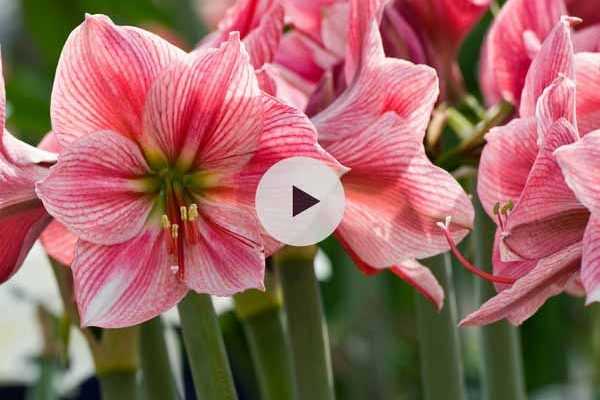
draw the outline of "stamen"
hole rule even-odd
[[[180,209],[180,214],[182,222],[185,223],[188,219],[188,210],[185,206],[181,206]]]
[[[438,222],[437,224],[443,231],[452,253],[461,264],[461,265],[474,274],[487,281],[497,283],[510,285],[515,283],[517,279],[511,277],[499,276],[487,273],[474,265],[464,257],[458,248],[451,235],[449,228],[451,221],[451,217],[447,216],[444,222]]]
[[[179,225],[177,224],[172,224],[171,229],[171,236],[174,240],[178,240],[177,239],[179,235]]]
[[[188,209],[188,219],[189,221],[193,221],[198,218],[199,214],[198,212],[198,208],[196,204],[191,204]]]
[[[171,228],[171,224],[167,215],[162,215],[161,220],[161,225],[163,229],[169,229]]]

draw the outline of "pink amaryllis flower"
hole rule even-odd
[[[563,17],[548,36],[538,52],[527,75],[521,103],[521,117],[504,126],[492,130],[486,138],[488,142],[483,151],[479,170],[478,193],[485,210],[498,224],[493,260],[494,274],[489,280],[496,282],[499,293],[462,321],[462,325],[482,325],[506,318],[514,324],[519,324],[532,315],[549,297],[578,286],[583,233],[589,218],[589,213],[566,184],[554,155],[555,150],[576,140],[579,136],[576,119],[575,84],[573,80],[575,72],[573,49],[569,28],[577,19]]]
[[[0,68],[0,188],[0,262],[0,283],[5,282],[18,270],[35,241],[51,220],[37,196],[34,189],[35,182],[45,177],[48,172],[48,167],[56,161],[56,154],[32,147],[14,138],[5,128],[5,114],[6,104],[4,82]]]
[[[52,95],[51,115],[53,130],[64,149],[48,177],[37,184],[37,192],[49,213],[79,238],[72,267],[76,298],[83,326],[119,327],[136,324],[153,317],[176,304],[190,290],[217,295],[229,295],[246,289],[263,287],[265,245],[270,252],[271,242],[264,239],[256,217],[253,203],[257,182],[267,168],[283,158],[299,155],[322,159],[335,167],[340,166],[316,144],[316,131],[304,115],[260,91],[253,67],[238,34],[234,34],[218,48],[185,53],[151,33],[132,27],[115,26],[106,16],[87,16],[85,22],[70,35],[60,58]]]
[[[463,94],[462,77],[457,62],[458,51],[462,42],[490,5],[491,0],[392,0],[385,9],[382,21],[381,28],[386,54],[391,57],[403,58],[418,63],[425,63],[435,67],[441,78],[442,90],[442,97],[459,97]]]
[[[576,52],[600,51],[600,26],[596,10],[598,3],[588,0],[570,0],[566,2],[562,0],[508,0],[495,20],[486,38],[481,58],[480,81],[487,101],[490,105],[502,99],[519,106],[528,70],[542,43],[562,15],[567,13],[576,17],[583,18],[583,23],[579,24],[573,38]]]
[[[377,19],[380,3],[376,1],[351,0],[348,45],[345,70],[348,87],[330,106],[312,118],[319,133],[319,140],[323,147],[351,170],[341,178],[346,194],[346,211],[342,222],[336,232],[336,236],[363,272],[372,273],[388,269],[413,285],[439,308],[443,305],[443,291],[429,270],[415,261],[441,253],[449,249],[444,236],[436,227],[436,222],[445,215],[453,215],[450,233],[455,240],[461,240],[472,226],[473,210],[471,203],[460,185],[445,171],[433,165],[428,159],[423,146],[423,136],[439,92],[436,71],[429,67],[385,56],[378,27]]]

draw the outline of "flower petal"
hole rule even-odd
[[[264,290],[264,282],[265,258],[261,234],[254,208],[247,205],[237,199],[235,194],[219,192],[221,193],[209,193],[198,203],[200,216],[197,223],[197,228],[200,236],[199,243],[185,247],[185,281],[188,287],[200,293],[207,293],[219,296],[229,296],[253,288]]]
[[[283,8],[277,0],[241,0],[228,10],[225,17],[219,24],[219,32],[210,40],[203,43],[201,47],[217,47],[228,40],[231,32],[238,32],[247,48],[253,66],[257,69],[272,61],[277,50],[283,33],[284,21],[284,13]]]
[[[47,210],[79,238],[98,244],[108,245],[127,241],[137,235],[145,224],[153,205],[151,201],[144,196],[135,180],[144,176],[149,169],[136,143],[129,139],[116,133],[106,131],[91,134],[73,144],[60,155],[59,162],[52,168],[48,177],[37,184],[36,189]]]
[[[483,60],[481,74],[482,86],[489,101],[499,96],[514,104],[519,104],[526,77],[531,61],[524,38],[524,33],[529,32],[541,41],[549,34],[555,23],[565,11],[562,2],[553,0],[511,0],[504,5],[496,18],[488,34],[484,47]]]
[[[438,311],[442,310],[444,302],[444,293],[443,289],[435,277],[429,269],[415,260],[410,259],[392,267],[390,271],[414,287],[429,301],[435,306]]]
[[[506,125],[492,129],[486,136],[487,143],[483,150],[480,160],[477,191],[486,212],[492,219],[496,219],[493,210],[497,203],[504,204],[518,199],[525,186],[529,174],[537,156],[538,149],[537,144],[537,126],[534,117],[515,119]]]
[[[50,222],[51,218],[45,211],[39,202],[37,207],[33,206],[8,215],[2,215],[2,211],[0,208],[0,242],[0,283],[5,282],[19,269],[34,243],[42,231]]]
[[[565,119],[561,119],[553,125],[545,136],[545,140],[529,176],[525,187],[514,209],[508,217],[507,226],[507,236],[504,241],[511,251],[524,259],[534,259],[544,257],[575,243],[581,241],[589,213],[577,200],[574,194],[567,186],[553,155],[554,150],[562,145],[570,143],[576,140],[576,131]]]
[[[530,272],[537,264],[539,260],[511,261],[503,261],[502,256],[503,249],[502,234],[501,230],[497,229],[495,236],[492,258],[493,270],[494,275],[519,279]],[[498,292],[505,290],[511,287],[511,285],[496,283],[495,287]]]
[[[351,136],[328,147],[328,151],[344,165],[352,169],[342,177],[347,203],[344,218],[338,229],[338,233],[357,255],[368,264],[376,268],[385,268],[408,258],[425,258],[449,249],[443,233],[436,224],[448,216],[452,216],[451,232],[455,240],[460,241],[468,232],[473,222],[473,208],[463,189],[447,172],[433,165],[426,156],[421,140],[414,135],[402,119],[392,113],[387,113],[359,135]]]
[[[592,214],[586,229],[583,242],[583,252],[581,268],[581,280],[587,296],[586,305],[600,301],[600,218]]]
[[[585,205],[593,214],[600,215],[600,188],[598,184],[600,175],[600,129],[587,135],[575,143],[560,147],[555,152],[556,159],[561,168],[567,184],[575,193],[579,201]]]
[[[83,23],[70,34],[59,60],[52,96],[51,115],[53,128],[61,142],[65,145],[77,138],[96,131],[111,130],[130,137],[137,137],[142,131],[142,112],[148,91],[154,80],[163,69],[185,53],[158,36],[134,27],[122,27],[114,25],[110,19],[101,15],[87,16]]]
[[[580,53],[575,56],[577,93],[576,99],[577,103],[577,119],[579,131],[583,135],[600,128],[600,53]]]
[[[554,28],[544,40],[541,48],[533,60],[525,79],[519,112],[521,116],[529,116],[534,115],[538,98],[540,97],[545,89],[561,75],[563,75],[570,79],[574,80],[574,53],[573,44],[571,38],[571,26],[580,21],[575,18],[567,17],[563,16]]]
[[[151,89],[144,112],[144,131],[141,142],[148,151],[157,149],[172,162],[176,162],[185,169],[197,161],[206,169],[212,172],[216,169],[237,170],[247,162],[256,148],[260,135],[262,119],[262,105],[261,94],[256,76],[237,34],[232,34],[230,40],[219,48],[195,52],[163,73]]]
[[[75,254],[75,249],[78,238],[74,235],[63,225],[54,219],[41,234],[40,239],[46,253],[61,264],[65,266],[69,266],[72,264]]]
[[[545,302],[549,298],[562,292],[579,269],[581,253],[581,243],[577,243],[561,251],[539,261],[536,267],[520,279],[509,289],[503,291],[486,302],[476,311],[461,321],[460,326],[477,326],[489,324],[502,319],[507,319],[515,325],[519,325],[535,313]]]
[[[576,31],[573,36],[573,40],[574,48],[576,53],[583,52],[596,52],[600,51],[600,24],[596,24],[586,28]]]
[[[362,69],[369,64],[377,64],[385,59],[385,55],[381,36],[379,32],[379,24],[383,11],[383,4],[381,0],[350,0],[350,13],[348,30],[347,55],[345,62],[345,73],[347,82],[352,82],[356,77],[360,75]]]
[[[411,126],[412,135],[422,140],[439,92],[437,75],[432,68],[396,59],[386,59],[375,66],[371,66],[362,72],[355,82],[332,104],[325,110],[312,118],[320,136],[319,140],[327,150],[329,143],[343,140],[363,131],[372,125],[383,114],[387,112],[395,112],[406,124]]]
[[[171,272],[164,233],[158,229],[145,231],[125,242],[109,246],[96,245],[88,242],[80,241],[77,245],[77,254],[72,266],[76,299],[81,319],[82,326],[97,326],[107,328],[116,328],[136,325],[152,318],[171,308],[179,302],[187,292],[187,287]]]

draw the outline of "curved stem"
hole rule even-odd
[[[480,328],[482,368],[482,376],[484,399],[489,400],[500,400],[507,399],[522,400],[526,399],[519,331],[516,327],[510,325],[505,321],[500,321]],[[480,203],[476,200],[476,215],[474,231],[472,237],[475,253],[475,260],[478,265],[485,266],[490,270],[492,255],[495,225],[483,210]],[[491,284],[478,280],[478,296],[481,304],[497,293]]]
[[[137,399],[137,392],[136,375],[135,371],[117,371],[113,372],[109,372],[97,375],[100,383],[101,392],[103,400],[128,400]]]
[[[315,246],[298,248],[286,247],[275,255],[275,261],[283,293],[289,335],[292,352],[297,398],[302,400],[306,399],[317,400],[334,400],[333,379],[330,356],[327,330],[324,320],[319,288],[314,269]]]
[[[145,398],[149,400],[178,400],[178,395],[165,341],[164,334],[164,325],[161,317],[157,317],[141,325],[140,334],[140,362],[143,375],[143,382]]]
[[[197,397],[203,400],[237,400],[233,378],[216,314],[211,299],[209,295],[191,292],[177,305],[181,321],[184,342]]]
[[[438,313],[427,300],[418,294],[415,295],[417,316],[417,326],[424,400],[465,400],[465,391],[459,335],[457,327],[457,311],[454,287],[452,280],[451,258],[447,253],[422,261],[429,267],[445,290],[446,302],[442,311]]]

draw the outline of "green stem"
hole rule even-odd
[[[431,304],[420,295],[416,293],[417,326],[424,400],[465,400],[465,393],[462,360],[457,322],[457,311],[454,287],[452,280],[451,258],[447,253],[424,261],[438,280],[444,289],[446,300],[443,310],[439,313],[435,310]]]
[[[242,324],[248,342],[253,363],[257,374],[262,400],[294,400],[294,385],[292,369],[292,363],[289,344],[284,329],[282,314],[282,304],[280,292],[273,279],[271,273],[267,272],[266,279],[267,290],[263,292],[258,290],[249,290],[234,296],[234,301],[236,313]]]
[[[145,398],[149,400],[174,400],[178,399],[178,395],[173,374],[171,367],[164,335],[164,325],[161,317],[157,317],[141,325],[140,331],[140,362],[143,375],[143,381]]]
[[[296,381],[296,393],[298,399],[323,400],[334,400],[333,379],[330,356],[327,330],[323,315],[323,310],[318,283],[314,269],[314,258],[316,254],[316,246],[299,248],[287,247],[276,254],[275,259],[283,294],[293,360],[293,364]]]
[[[136,382],[136,375],[135,371],[118,371],[114,372],[109,372],[97,375],[100,383],[101,392],[103,400],[133,400],[137,399]]]
[[[209,295],[190,292],[178,306],[182,329],[184,342],[197,397],[203,400],[232,400],[237,399],[233,378],[216,314],[211,299]]]
[[[519,332],[517,328],[509,325],[505,320],[480,328],[482,367],[482,376],[484,399],[489,400],[501,400],[505,399],[526,400]],[[481,268],[490,272],[494,237],[495,225],[482,208],[480,203],[476,200],[476,212],[475,227],[472,236],[474,243],[475,263]],[[497,293],[491,284],[478,279],[478,296],[481,304]]]
[[[442,155],[436,160],[436,164],[447,170],[452,170],[461,164],[464,155],[480,147],[484,142],[485,135],[494,127],[499,125],[505,121],[514,111],[514,107],[509,103],[504,101],[488,110],[487,117],[474,127],[472,134],[465,140],[462,141],[458,146],[451,149]]]

